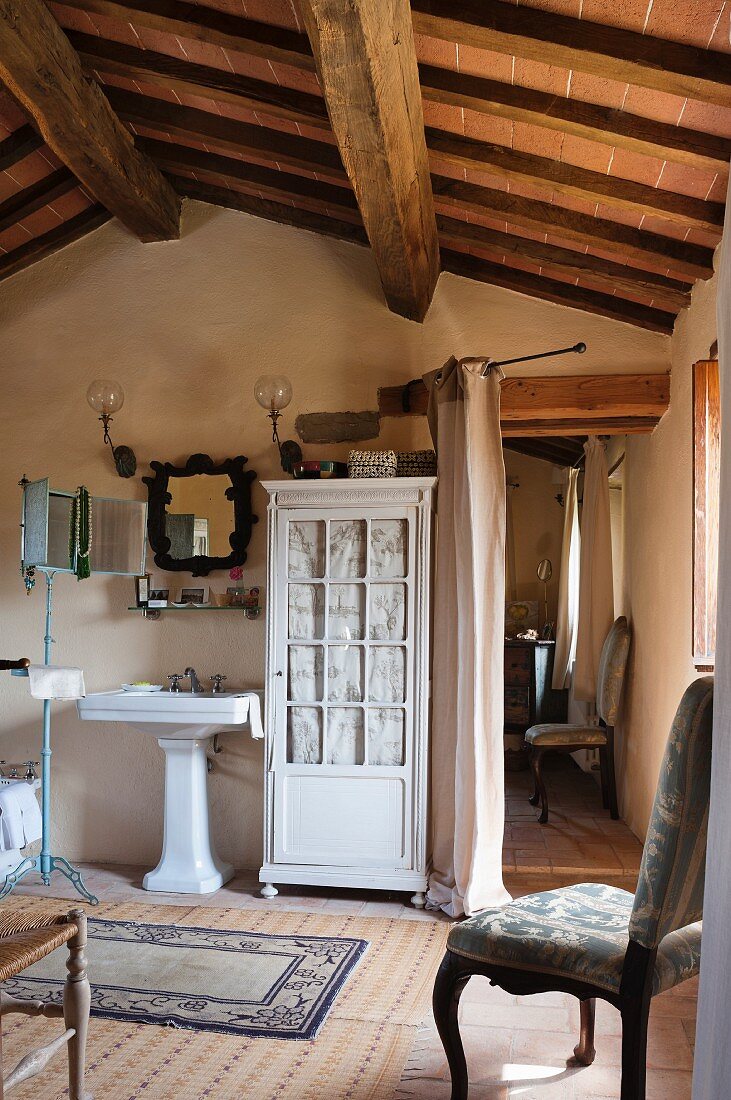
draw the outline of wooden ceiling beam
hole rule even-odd
[[[503,449],[543,460],[562,467],[573,466],[583,455],[583,442],[565,437],[521,437],[503,436]]]
[[[318,234],[367,246],[368,239],[362,225],[274,201],[263,199],[240,192],[183,177],[174,177],[174,183],[180,193],[196,200],[236,210],[279,223],[309,230]]]
[[[544,64],[590,73],[600,77],[723,106],[731,106],[731,55],[657,38],[637,32],[596,23],[526,6],[519,7],[499,0],[412,0],[414,28],[419,33],[462,45],[538,61]]]
[[[246,155],[268,159],[287,166],[318,172],[345,179],[346,175],[337,147],[331,143],[315,141],[270,128],[246,123],[228,117],[108,86],[104,88],[110,103],[119,116],[134,125],[140,125],[179,136],[191,138]]]
[[[621,224],[515,194],[448,177],[432,175],[432,190],[437,203],[508,222],[517,226],[553,234],[562,238],[620,253],[630,258],[640,266],[645,262],[662,265],[675,274],[692,279],[710,279],[713,274],[713,250]]]
[[[670,406],[670,376],[666,374],[609,374],[611,375],[512,376],[501,382],[501,427],[503,434],[520,435],[535,434],[537,424],[545,434],[561,435],[594,433],[605,434],[602,425],[635,424],[638,430],[649,431]],[[379,412],[381,416],[426,415],[429,393],[421,381],[410,386],[410,413],[403,412],[403,386],[381,387],[378,392]]]
[[[439,247],[432,194],[409,0],[300,0],[299,7],[316,60],[318,74],[343,162],[355,194],[390,310],[409,319],[422,322],[430,304],[440,269]]]
[[[607,174],[578,167],[571,164],[433,128],[426,128],[426,138],[431,157],[467,169],[494,171],[502,177],[543,187],[562,195],[572,196],[649,216],[658,216],[672,223],[718,233],[720,240],[725,210],[724,204],[703,200]]]
[[[0,204],[0,233],[75,188],[79,184],[75,176],[67,168],[60,168],[11,196]]]
[[[540,264],[547,275],[556,274],[571,278],[587,278],[609,293],[653,296],[653,304],[670,311],[677,311],[689,305],[692,285],[599,257],[535,240],[497,231],[481,225],[437,214],[437,225],[441,241],[452,245],[473,246],[490,253],[493,258],[520,257]]]
[[[607,435],[648,434],[652,432],[659,422],[659,417],[653,416],[647,417],[629,416],[590,419],[567,419],[561,418],[541,420],[510,421],[501,426],[503,438],[522,437],[564,437],[568,435]]]
[[[637,153],[700,169],[727,172],[731,158],[731,139],[661,122],[625,111],[596,105],[513,84],[428,65],[419,65],[419,71],[423,97],[428,100],[546,128]]]
[[[56,0],[62,5],[165,33],[260,57],[266,60],[312,71],[315,67],[307,36],[284,28],[219,11],[202,4],[187,3],[182,0]]]
[[[112,216],[100,203],[90,207],[51,230],[31,239],[24,244],[0,257],[0,280],[6,279],[41,259],[57,251],[110,220]]]
[[[5,171],[44,145],[43,137],[31,124],[25,124],[17,129],[0,143],[0,171]]]
[[[320,96],[291,89],[278,84],[203,65],[76,31],[66,31],[69,40],[79,55],[86,71],[117,75],[155,85],[184,94],[200,96],[208,93],[213,100],[263,112],[270,116],[328,129],[330,125],[324,99]]]
[[[442,248],[442,269],[454,274],[504,288],[566,306],[583,310],[650,330],[671,335],[676,317],[674,313],[639,304],[631,301],[557,280],[515,269],[474,256]]]
[[[41,0],[0,0],[0,80],[34,120],[46,143],[90,193],[142,240],[170,239],[179,236],[179,200],[155,165],[135,149],[131,136],[113,112],[97,84],[85,78],[78,58],[51,12]]]
[[[165,171],[175,174],[189,171],[217,185],[237,184],[256,189],[263,197],[269,197],[277,201],[303,199],[317,203],[325,209],[348,214],[358,213],[357,200],[348,186],[338,186],[308,177],[197,149],[167,141],[138,137],[135,143]]]

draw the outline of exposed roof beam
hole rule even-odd
[[[0,143],[0,171],[6,170],[44,145],[44,139],[31,124],[25,124],[16,130]]]
[[[14,0],[0,0],[0,80],[33,118],[48,145],[94,197],[143,240],[168,239],[179,235],[179,200],[156,166],[135,148],[130,134],[115,116],[99,86],[85,78],[78,58],[52,14],[41,0],[25,0],[21,6]]]
[[[501,424],[504,434],[511,426],[550,421],[579,421],[591,425],[583,431],[598,431],[594,424],[613,419],[652,419],[656,422],[668,410],[670,397],[670,375],[661,373],[640,374],[512,376],[501,382]],[[423,415],[427,413],[428,393],[425,384],[419,382],[410,387],[410,414],[404,414],[402,404],[403,386],[381,387],[378,392],[380,416]]]
[[[568,163],[427,127],[426,138],[430,153],[441,161],[470,169],[495,170],[503,177],[544,187],[563,195],[573,196],[646,215],[661,217],[670,222],[722,234],[725,204],[706,201],[603,173],[578,167]]]
[[[655,331],[670,335],[676,318],[674,313],[657,309],[571,284],[510,268],[503,264],[490,262],[481,258],[442,248],[442,266],[444,270],[469,279],[476,280],[563,305],[579,309]]]
[[[287,88],[277,83],[264,81],[209,66],[194,63],[150,50],[146,50],[76,31],[67,31],[67,35],[87,71],[121,75],[128,79],[137,79],[185,94],[204,95],[207,91],[214,101],[264,111],[267,115],[330,129],[325,100],[320,96]]]
[[[593,74],[601,77],[654,89],[667,93],[726,106],[731,106],[731,55],[570,17],[526,6],[517,7],[499,0],[411,0],[415,31],[439,39]]]
[[[508,437],[503,438],[503,448],[514,453],[519,453],[561,466],[572,466],[583,456],[583,443],[578,439],[560,436],[551,438],[523,437]]]
[[[635,416],[626,417],[609,417],[591,420],[567,418],[543,420],[512,421],[503,426],[502,432],[503,438],[532,436],[537,437],[564,437],[568,435],[585,435],[590,434],[605,435],[650,434],[660,421],[656,416],[643,417]]]
[[[175,174],[188,171],[217,185],[240,184],[254,189],[263,196],[280,201],[284,198],[292,200],[304,199],[322,206],[325,211],[332,210],[349,214],[358,214],[357,200],[345,181],[341,187],[305,176],[263,166],[167,141],[138,137],[136,143],[164,169]]]
[[[368,239],[362,225],[341,220],[286,204],[259,198],[236,191],[183,177],[175,177],[175,185],[181,193],[196,200],[237,210],[273,221],[312,231],[319,234],[361,245],[368,245]]]
[[[325,142],[315,141],[262,126],[254,125],[194,108],[108,86],[105,91],[112,106],[120,117],[132,123],[214,144],[218,147],[257,157],[262,157],[286,165],[345,178],[345,173],[337,146]]]
[[[684,277],[708,279],[713,275],[713,253],[710,249],[571,210],[548,203],[530,199],[511,193],[441,176],[432,176],[432,188],[436,202],[486,216],[496,217],[518,226],[550,233],[563,238],[621,253],[635,260],[639,266],[651,260]]]
[[[10,277],[40,259],[57,251],[110,220],[111,215],[102,205],[98,204],[85,210],[51,230],[31,239],[26,243],[0,257],[0,280]]]
[[[315,65],[306,35],[275,26],[219,11],[201,4],[188,3],[181,0],[56,0],[61,4],[146,28],[262,57],[267,60],[314,71]]]
[[[698,168],[727,172],[731,156],[731,139],[654,120],[622,110],[604,107],[529,88],[428,65],[419,65],[422,95],[428,100],[531,124],[649,156]]]
[[[0,233],[75,188],[79,182],[67,168],[60,168],[26,188],[15,193],[0,204]]]
[[[439,274],[439,248],[424,131],[423,116],[409,0],[300,0],[299,7],[317,63],[317,70],[341,156],[358,203],[389,308],[411,320],[422,321],[428,309]]]
[[[437,215],[437,223],[440,240],[449,244],[475,247],[487,252],[497,259],[504,257],[519,257],[541,264],[542,272],[550,276],[555,274],[574,279],[586,278],[601,289],[621,296],[643,294],[654,297],[653,305],[675,312],[689,305],[691,285],[586,253],[564,248],[533,239],[497,231],[479,224]]]

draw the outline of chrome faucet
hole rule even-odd
[[[191,693],[195,694],[204,693],[204,689],[197,676],[195,669],[189,667],[185,669],[184,676],[190,678],[191,689]]]

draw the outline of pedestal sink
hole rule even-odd
[[[221,731],[249,724],[252,737],[263,737],[260,692],[192,694],[188,693],[112,691],[87,695],[76,704],[83,720],[123,722],[144,733],[153,734],[165,755],[165,786],[163,851],[157,867],[144,876],[143,887],[150,891],[203,894],[215,891],[233,876],[234,868],[218,858],[210,836],[207,791],[207,741]]]

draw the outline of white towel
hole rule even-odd
[[[264,735],[262,723],[261,708],[263,692],[257,691],[249,691],[242,693],[249,697],[249,715],[248,715],[250,730],[250,734],[253,739],[262,739]]]
[[[83,673],[80,668],[48,665],[30,665],[28,672],[30,683],[30,694],[37,699],[78,699],[86,696]]]
[[[19,849],[41,838],[42,832],[42,818],[40,808],[32,787],[26,782],[22,780],[12,784],[0,786],[0,850]]]

